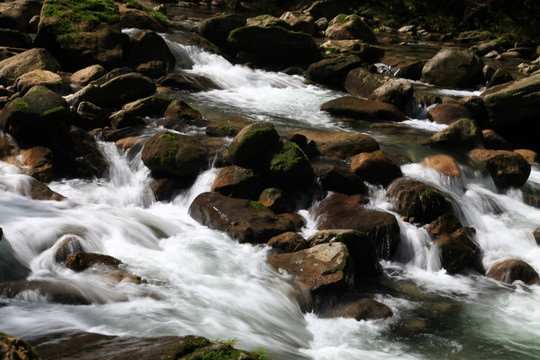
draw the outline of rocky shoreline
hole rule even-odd
[[[177,191],[191,187],[199,173],[213,166],[222,167],[211,191],[198,195],[188,211],[197,222],[224,232],[240,242],[269,245],[275,250],[268,260],[273,267],[295,275],[298,301],[304,311],[313,311],[323,317],[350,317],[361,320],[393,316],[389,307],[373,299],[371,289],[383,272],[379,261],[391,259],[400,243],[400,229],[393,214],[369,208],[367,183],[383,187],[393,202],[393,209],[406,221],[427,229],[433,243],[440,249],[442,266],[449,274],[458,274],[467,268],[502,282],[540,283],[539,276],[531,266],[520,260],[504,261],[486,270],[481,263],[482,250],[475,240],[475,228],[464,227],[455,216],[448,195],[422,182],[404,177],[399,166],[412,161],[402,154],[381,150],[376,140],[367,134],[298,129],[280,132],[269,122],[252,122],[240,117],[207,118],[174,94],[178,91],[197,92],[220,88],[212,79],[181,71],[190,67],[189,60],[176,58],[158,32],[184,30],[183,42],[220,54],[239,64],[303,75],[311,83],[334,88],[351,94],[322,104],[321,109],[344,123],[390,124],[400,131],[400,122],[419,115],[419,104],[426,106],[429,120],[448,127],[420,141],[423,146],[440,149],[443,154],[424,158],[420,163],[451,178],[460,176],[456,160],[444,151],[458,151],[473,165],[488,172],[499,189],[524,186],[540,149],[536,136],[540,125],[540,47],[521,47],[469,33],[450,39],[428,60],[386,55],[387,47],[411,46],[415,42],[431,41],[437,36],[415,26],[371,29],[358,14],[342,13],[339,1],[317,1],[303,11],[285,12],[280,18],[269,15],[249,17],[239,14],[218,15],[205,19],[189,31],[160,12],[164,6],[151,9],[136,2],[104,0],[67,2],[19,0],[2,4],[0,28],[0,122],[3,132],[0,142],[0,158],[33,178],[26,195],[37,200],[70,201],[49,189],[44,183],[63,178],[95,179],[107,176],[107,162],[96,144],[96,138],[115,143],[119,149],[142,148],[142,159],[154,178],[152,190],[158,201],[169,201]],[[106,255],[86,253],[75,237],[56,249],[56,261],[80,273],[99,264],[112,279],[139,283],[145,280],[122,271],[122,262]],[[1,293],[12,297],[29,288],[51,293],[58,302],[85,304],[84,296],[71,289],[55,289],[39,284],[17,284],[6,276],[0,278]],[[294,210],[311,205],[312,199],[321,200],[314,211],[319,220],[317,233],[305,240],[297,233],[305,222]],[[479,96],[446,97],[414,91],[423,84],[455,89],[490,88]],[[208,351],[227,352],[224,358],[261,358],[200,337]],[[149,137],[143,132],[149,116],[166,129]],[[176,359],[203,359],[194,347],[190,353],[176,352]],[[191,125],[204,129],[205,135],[188,135],[181,133]],[[540,203],[539,194],[529,193],[524,200],[535,207]],[[111,352],[133,340],[110,340]],[[521,61],[519,67],[507,70],[508,59]],[[138,28],[134,33],[121,32],[125,28]],[[36,358],[32,351],[25,358]]]

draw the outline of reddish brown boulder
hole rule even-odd
[[[472,118],[472,116],[468,109],[464,105],[453,103],[442,103],[432,108],[428,111],[428,118],[433,121],[440,124],[445,124],[449,125],[463,118]]]
[[[66,260],[66,267],[74,271],[78,272],[83,271],[90,267],[97,265],[101,265],[117,269],[122,262],[119,260],[111,256],[100,254],[95,253],[77,252],[77,253],[69,255]]]
[[[379,184],[386,186],[395,179],[402,176],[400,167],[381,150],[378,150],[370,153],[361,153],[354,156],[351,163],[351,171],[360,178],[372,184]]]
[[[351,96],[347,96],[329,101],[321,105],[321,110],[326,111],[332,115],[339,117],[350,118],[354,120],[374,121],[393,121],[397,122],[406,120],[406,117],[396,106],[379,101],[371,100],[366,100]]]
[[[515,281],[521,281],[529,285],[540,284],[540,279],[538,273],[527,263],[521,260],[514,259],[512,260],[506,260],[493,265],[487,272],[486,276],[496,280],[511,284]]]
[[[513,151],[524,157],[529,163],[538,162],[540,158],[538,153],[534,151],[527,149],[517,149]]]
[[[391,317],[393,314],[390,308],[386,305],[369,298],[361,298],[361,299],[334,306],[333,308],[324,312],[319,316],[322,318],[337,318],[335,317],[353,318],[358,321],[367,320],[373,320]]]
[[[317,178],[317,182],[320,184],[322,191],[332,191],[344,194],[352,195],[355,194],[364,194],[368,191],[363,179],[356,175],[351,171],[350,167],[337,161],[321,158],[312,161],[311,164]]]
[[[450,148],[473,148],[482,144],[482,140],[483,140],[481,131],[474,120],[467,118],[462,118],[452,123],[446,128],[436,133],[426,140],[420,143],[430,146]]]
[[[471,50],[460,48],[445,47],[441,50],[425,64],[422,70],[422,81],[441,86],[456,88],[461,88],[472,87],[479,84],[483,81],[483,75],[482,70],[484,65],[481,59]]]
[[[512,151],[513,149],[512,147],[504,138],[494,131],[490,129],[482,130],[483,141],[485,149],[494,150],[505,150]]]
[[[495,150],[475,149],[469,152],[469,157],[475,162],[484,167],[490,174],[497,185],[502,187],[515,186],[519,187],[525,184],[529,176],[531,170],[531,166],[528,161],[519,154],[515,152],[503,150]]]
[[[289,252],[294,252],[306,249],[309,247],[309,243],[300,235],[294,232],[287,232],[271,238],[267,243],[267,245],[279,251],[288,253]]]
[[[431,168],[444,175],[451,177],[460,177],[461,173],[459,168],[454,158],[448,155],[439,154],[437,155],[433,155],[425,158],[420,162],[424,167]]]
[[[219,86],[210,79],[204,76],[195,74],[185,73],[180,73],[176,72],[165,75],[157,80],[156,83],[161,86],[173,88],[177,90],[182,90],[195,92],[200,91],[206,91],[214,89],[219,89]]]
[[[264,188],[263,180],[251,170],[234,165],[232,165],[221,170],[216,179],[212,187],[212,191],[214,191],[229,197],[251,199],[257,199]]]

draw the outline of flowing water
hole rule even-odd
[[[225,234],[201,226],[188,215],[188,207],[197,194],[209,190],[219,169],[203,172],[192,187],[169,202],[156,202],[149,190],[150,177],[137,148],[123,153],[111,143],[99,142],[111,165],[109,177],[100,181],[70,180],[54,182],[48,186],[70,199],[62,202],[35,201],[23,196],[29,180],[9,164],[0,163],[0,224],[4,232],[0,247],[0,282],[40,284],[10,297],[7,291],[0,295],[0,330],[38,344],[70,333],[87,332],[126,336],[202,335],[212,339],[238,339],[237,346],[244,349],[264,348],[277,359],[540,359],[540,286],[506,285],[486,278],[473,271],[451,276],[442,269],[437,249],[431,246],[426,230],[399,220],[402,242],[394,260],[383,262],[384,275],[380,282],[388,291],[380,291],[374,297],[391,308],[395,316],[384,320],[322,319],[313,314],[303,314],[294,299],[291,278],[285,274],[277,274],[267,263],[268,247],[237,243]],[[210,77],[224,89],[181,95],[206,116],[238,114],[253,120],[272,121],[279,129],[308,128],[370,132],[384,148],[399,151],[417,161],[432,151],[413,145],[415,139],[440,129],[426,120],[414,119],[406,123],[411,131],[342,124],[319,110],[320,104],[344,94],[305,83],[302,77],[258,70],[231,64],[220,56],[206,53],[197,48],[169,43],[177,58],[188,59],[192,66],[188,71]],[[499,193],[489,177],[468,167],[464,161],[461,179],[450,179],[417,164],[402,165],[404,174],[431,184],[449,194],[456,214],[464,226],[476,228],[476,240],[482,248],[484,267],[507,258],[521,258],[540,272],[540,249],[531,233],[540,225],[540,211],[524,204],[520,189]],[[143,281],[139,284],[124,280],[120,282],[98,268],[77,274],[55,261],[57,251],[68,240],[86,251],[111,255],[123,261],[122,272],[139,276]],[[381,188],[371,187],[369,206],[391,211],[389,200]],[[301,235],[308,236],[316,230],[316,221],[306,208],[299,211],[308,221]],[[540,188],[540,169],[534,166],[527,187]],[[54,293],[67,294],[78,301],[58,301]],[[150,135],[157,127],[149,127]]]

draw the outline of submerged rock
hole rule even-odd
[[[323,312],[319,317],[326,318],[337,318],[335,317],[353,318],[358,321],[367,320],[373,320],[391,317],[393,314],[390,308],[384,304],[369,298],[362,298],[357,300],[348,302],[344,304],[339,304]]]
[[[88,253],[79,251],[73,254],[68,255],[66,259],[66,267],[74,271],[79,272],[86,270],[86,269],[96,265],[101,265],[117,269],[122,263],[121,261],[111,256],[101,254],[93,253]]]

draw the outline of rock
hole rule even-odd
[[[511,151],[501,150],[495,150],[475,149],[469,152],[469,156],[474,162],[478,163],[484,167],[492,177],[496,185],[502,187],[507,187],[512,186],[519,187],[525,184],[529,176],[531,170],[531,166],[528,161],[523,158],[520,154]]]
[[[179,100],[173,100],[168,106],[164,113],[165,117],[169,119],[180,120],[202,120],[202,114],[198,111],[192,108],[190,105],[183,101]]]
[[[519,154],[525,158],[529,163],[538,162],[539,162],[540,159],[539,154],[531,150],[527,149],[518,149],[514,150],[514,152]]]
[[[527,263],[521,260],[514,259],[512,260],[506,260],[492,265],[487,272],[486,276],[502,282],[511,284],[515,281],[521,281],[528,285],[539,284],[540,280],[538,273]]]
[[[78,287],[74,284],[54,282],[52,281],[10,281],[0,283],[0,292],[5,296],[9,298],[14,298],[20,294],[26,293],[30,291],[47,297],[48,301],[59,304],[74,305],[91,305],[91,301],[89,301]],[[20,360],[19,356],[12,359],[15,360]],[[0,345],[0,355],[2,350]]]
[[[322,17],[318,19],[315,22],[318,31],[323,32],[327,29],[329,21],[328,20],[326,17]]]
[[[310,15],[300,11],[288,11],[281,15],[280,19],[284,20],[288,23],[291,30],[305,33],[312,36],[315,36],[317,32],[317,25],[315,24],[314,17]]]
[[[289,231],[294,231],[294,224],[289,220],[275,215],[272,211],[255,201],[229,198],[223,195],[215,193],[202,193],[194,200],[189,209],[189,214],[196,220],[202,224],[214,229],[227,232],[232,237],[243,243],[266,243],[270,238]]]
[[[353,318],[358,321],[373,320],[388,318],[394,315],[389,307],[375,300],[367,298],[363,298],[358,300],[349,302],[335,306],[331,309],[326,311],[319,316],[322,318],[338,318],[336,317]]]
[[[67,256],[66,263],[66,267],[74,271],[79,272],[83,271],[93,266],[100,265],[113,268],[114,269],[118,269],[120,264],[123,262],[111,256],[96,253],[76,252],[75,254],[71,254]]]
[[[437,238],[441,236],[446,235],[453,233],[458,230],[462,229],[462,226],[458,219],[452,214],[443,214],[434,220],[427,226],[426,230],[432,238]]]
[[[62,129],[65,129],[69,118],[69,107],[65,100],[58,94],[42,86],[35,86],[28,91],[24,96],[13,100],[7,104],[0,115],[0,121],[3,131],[10,133],[19,141],[24,142],[36,142],[40,144],[46,145],[45,142],[51,140],[46,137],[52,137]]]
[[[370,97],[374,90],[386,84],[386,83],[394,78],[388,75],[374,73],[365,68],[359,67],[348,72],[345,81],[345,89],[351,94],[355,96],[366,98]]]
[[[317,0],[305,8],[304,11],[310,13],[313,17],[317,19],[323,17],[333,18],[340,14],[348,12],[351,8],[355,8],[359,4],[354,0]]]
[[[120,107],[129,102],[142,98],[154,95],[156,87],[150,78],[137,73],[130,73],[115,77],[100,86],[100,88],[103,94],[103,103],[105,106],[116,107]],[[102,104],[96,103],[97,106]]]
[[[284,213],[295,210],[295,204],[292,198],[286,193],[282,190],[277,188],[267,188],[262,191],[258,199],[259,203],[266,207],[270,209],[275,213]]]
[[[365,233],[373,243],[377,251],[378,256],[384,259],[389,259],[393,255],[399,244],[400,240],[400,231],[396,218],[390,213],[378,210],[365,208],[366,199],[360,195],[355,195],[349,196],[333,192],[315,206],[314,213],[318,220],[318,229],[322,230],[333,229],[353,229]],[[352,255],[353,250],[349,249]]]
[[[177,90],[182,90],[195,92],[202,91],[206,91],[215,89],[219,89],[221,88],[210,79],[204,76],[195,74],[183,73],[179,73],[175,72],[164,76],[158,79],[156,82],[158,85],[173,88]]]
[[[371,94],[370,99],[381,101],[395,106],[404,113],[413,100],[414,91],[410,82],[404,79],[394,79],[384,83],[384,84],[374,90]]]
[[[265,15],[260,15],[246,19],[246,26],[251,27],[251,26],[268,27],[279,27],[283,28],[287,30],[291,30],[288,22],[284,20],[268,14],[263,14]]]
[[[186,186],[191,184],[195,179],[199,172],[208,166],[207,157],[207,151],[201,142],[190,136],[172,133],[166,131],[162,131],[150,138],[145,144],[142,153],[142,159],[144,163],[152,172],[153,176],[158,178],[163,177],[173,177],[180,181],[185,182]]]
[[[377,150],[370,153],[361,153],[354,156],[351,163],[351,171],[360,178],[372,184],[379,184],[386,186],[395,179],[402,176],[400,167],[389,158],[383,150]]]
[[[4,47],[19,48],[28,49],[32,47],[32,39],[29,35],[17,30],[5,29],[0,30],[0,46]]]
[[[213,119],[211,123],[206,127],[206,135],[210,136],[229,137],[234,137],[245,127],[253,122],[242,117],[236,116],[229,116],[223,118]]]
[[[534,230],[533,235],[534,238],[537,244],[540,245],[540,228],[538,228]]]
[[[50,53],[45,49],[35,48],[23,52],[17,55],[8,58],[0,62],[0,85],[9,86],[13,84],[18,77],[34,70],[47,70],[52,72],[56,72],[60,69],[59,65]]]
[[[341,88],[343,88],[346,75],[352,69],[360,66],[362,62],[358,56],[354,55],[346,55],[344,56],[334,57],[322,60],[314,63],[309,66],[304,75],[310,80],[320,84]]]
[[[425,61],[408,61],[391,68],[396,77],[404,78],[412,80],[420,80],[422,74],[422,70],[426,63]]]
[[[97,0],[91,3],[73,0],[60,3],[54,0],[44,0],[35,42],[38,46],[47,48],[63,66],[66,69],[79,69],[83,66],[98,64],[102,65],[106,68],[111,68],[121,66],[125,48],[129,40],[128,36],[121,32],[119,13],[116,3],[106,0]]]
[[[472,119],[472,115],[469,111],[464,105],[452,103],[441,103],[428,110],[428,117],[430,120],[440,124],[445,124],[449,125],[461,119],[466,118]]]
[[[269,148],[263,160],[263,171],[269,182],[285,189],[304,189],[310,186],[314,178],[314,174],[306,154],[302,151],[298,145],[293,142],[285,141],[286,142],[276,144]],[[231,154],[229,148],[229,155]]]
[[[435,170],[440,173],[449,177],[456,178],[461,176],[461,172],[454,158],[448,155],[442,154],[438,154],[436,155],[428,156],[421,161],[421,163],[424,167],[431,168]]]
[[[129,28],[146,29],[163,32],[168,30],[166,20],[162,21],[157,15],[158,13],[145,8],[138,3],[135,4],[140,8],[133,8],[131,3],[126,3],[124,4],[120,3],[118,5],[120,17],[120,23],[123,28]]]
[[[385,51],[383,48],[372,45],[358,39],[351,40],[327,40],[320,47],[324,57],[329,57],[353,55],[358,56],[361,60],[370,64],[374,63],[381,59],[384,55]]]
[[[221,170],[212,186],[212,190],[226,196],[235,198],[252,199],[257,199],[264,188],[263,180],[250,169],[243,168],[235,165],[232,165]]]
[[[74,254],[78,252],[83,252],[84,250],[83,246],[81,242],[81,238],[75,235],[68,234],[63,236],[57,241],[53,247],[54,251],[54,258],[57,263],[65,263],[69,255]]]
[[[220,15],[207,18],[200,22],[198,30],[201,35],[215,44],[221,47],[227,44],[227,37],[232,30],[246,26],[246,19],[244,16],[237,14],[227,14],[225,15]]]
[[[279,27],[266,27],[252,26],[250,27],[238,28],[230,32],[228,39],[228,44],[236,53],[241,52],[256,63],[265,64],[307,64],[319,60],[321,56],[318,48],[313,39],[307,34],[292,32]]]
[[[31,176],[42,182],[51,182],[54,178],[54,156],[51,150],[42,146],[38,146],[23,150],[22,149],[20,154],[22,158],[21,163],[22,167],[27,175]]]
[[[370,136],[365,134],[346,132],[332,132],[324,130],[301,130],[294,133],[305,136],[308,141],[314,141],[317,151],[324,157],[332,159],[349,160],[355,155],[362,152],[371,152],[379,149],[379,145],[375,139]]]
[[[125,110],[121,110],[112,114],[109,118],[110,125],[115,129],[119,129],[129,127],[143,127],[146,125],[145,121],[141,118],[132,113]]]
[[[489,82],[489,86],[491,87],[502,84],[510,82],[515,80],[512,76],[507,70],[500,68],[495,71],[495,72],[490,78]]]
[[[429,223],[441,215],[451,210],[451,204],[441,192],[430,186],[419,181],[403,177],[396,180],[389,186],[387,194],[393,201],[395,210],[401,215],[407,217],[412,222]]]
[[[509,143],[502,137],[494,131],[490,129],[482,130],[483,142],[485,149],[492,150],[505,150],[512,151],[513,149]]]
[[[540,151],[540,146],[537,140],[536,134],[540,131],[540,125],[537,121],[540,115],[540,109],[538,106],[538,99],[540,99],[540,74],[536,74],[510,83],[497,86],[485,91],[482,95],[489,116],[489,120],[485,127],[490,128],[505,136],[505,139],[515,148],[529,148],[535,151]]]
[[[462,148],[469,149],[477,146],[483,144],[482,132],[477,125],[474,120],[467,118],[463,118],[455,122],[454,122],[445,129],[438,132],[422,143],[431,146],[451,148]]]
[[[130,46],[127,56],[129,64],[133,67],[136,68],[142,64],[156,61],[163,64],[164,73],[157,74],[156,78],[174,70],[176,65],[176,59],[163,38],[154,32],[149,30],[143,30],[135,33],[130,39]]]
[[[364,194],[367,192],[367,188],[363,180],[352,172],[349,166],[336,161],[321,159],[315,159],[311,164],[318,182],[319,182],[323,191],[332,191],[344,194],[352,195],[355,194]]]
[[[376,121],[393,121],[397,122],[405,120],[406,117],[399,109],[392,105],[378,101],[370,100],[366,100],[351,96],[346,96],[337,99],[329,101],[321,105],[321,110],[326,111],[335,116],[351,118],[355,120]]]
[[[100,178],[107,174],[109,165],[106,159],[100,150],[93,137],[83,130],[73,126],[69,128],[68,138],[66,144],[61,145],[62,149],[58,145],[54,151],[55,153],[56,165],[59,169],[60,174],[68,174],[71,176],[86,179]],[[67,154],[62,154],[63,150]]]
[[[261,166],[261,161],[267,150],[279,144],[280,138],[275,128],[271,123],[263,122],[257,122],[243,128],[234,138],[229,148],[229,158],[233,164],[250,168],[257,168]]]
[[[295,276],[300,284],[309,291],[326,293],[347,290],[351,279],[353,266],[346,245],[337,241],[331,244],[322,244],[303,250],[292,253],[281,254],[270,256],[268,260],[271,265],[277,269],[282,269]]]
[[[160,117],[163,116],[168,107],[172,103],[172,99],[161,95],[153,95],[148,97],[136,100],[130,103],[125,104],[121,109],[135,116],[139,116],[143,117],[150,116],[156,116]]]
[[[61,76],[50,71],[46,70],[34,70],[24,74],[17,78],[14,85],[17,91],[23,96],[31,87],[39,85],[50,89],[58,93],[61,90],[63,83]]]
[[[329,22],[328,27],[325,32],[326,36],[331,39],[343,40],[350,39],[359,39],[371,43],[376,43],[377,40],[371,29],[365,24],[359,16],[355,15],[351,15],[339,14]]]
[[[464,231],[463,229],[459,229],[449,234],[444,234],[434,239],[434,243],[439,247],[441,255],[441,265],[448,273],[453,274],[459,273],[461,271],[467,266],[474,266],[474,263],[477,259],[480,249],[477,244],[472,241]]]
[[[354,273],[356,285],[359,285],[361,279],[379,277],[382,273],[382,269],[373,243],[369,237],[363,232],[347,229],[335,229],[331,230],[325,230],[319,231],[307,239],[311,247],[317,246],[321,244],[327,244],[332,245],[335,243],[342,243],[346,245],[354,267]]]
[[[481,83],[483,79],[482,69],[484,65],[481,59],[473,52],[467,49],[455,48],[443,48],[432,58],[427,62],[422,71],[422,81],[436,85],[454,88],[463,88],[472,87]]]
[[[27,180],[27,184],[21,192],[22,195],[27,196],[35,200],[44,200],[61,201],[66,199],[65,197],[51,190],[49,187],[37,180],[29,177]]]
[[[83,101],[79,103],[76,114],[77,114],[76,119],[73,119],[73,123],[77,126],[85,130],[92,130],[98,128],[103,128],[110,125],[109,112],[96,105],[90,102]]]
[[[39,360],[40,358],[37,352],[30,344],[23,340],[6,334],[0,331],[0,354],[4,360]]]
[[[29,32],[30,30],[29,23],[33,16],[39,15],[43,4],[39,1],[31,0],[23,0],[21,1],[17,1],[9,2],[2,7],[2,14],[0,27],[4,28],[15,29],[24,32]]]
[[[487,128],[486,125],[488,117],[487,111],[483,99],[479,96],[467,96],[469,97],[464,97],[458,100],[458,104],[463,105],[468,110],[471,115],[470,118],[474,119],[481,127],[483,129]],[[460,112],[457,112],[455,116]]]
[[[300,251],[308,248],[308,242],[298,234],[294,232],[287,232],[274,237],[273,237],[268,241],[267,245],[278,251],[287,253]]]

